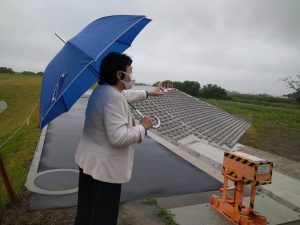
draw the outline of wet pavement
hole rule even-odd
[[[52,122],[48,125],[41,151],[41,155],[38,164],[38,168],[35,174],[30,174],[33,180],[32,184],[44,192],[38,193],[32,192],[29,201],[28,210],[34,210],[46,208],[56,208],[76,206],[77,202],[77,196],[78,168],[74,161],[75,149],[80,138],[84,120],[84,114],[88,98],[80,98],[69,112],[64,114]],[[201,170],[197,168],[151,138],[147,136],[143,143],[135,145],[135,159],[131,181],[122,185],[122,197],[129,201],[148,198],[149,197],[163,197],[218,190],[222,184],[218,181]]]

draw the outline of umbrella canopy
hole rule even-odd
[[[43,127],[61,114],[68,111],[72,106],[85,92],[90,87],[99,80],[100,63],[105,56],[111,52],[116,52],[121,53],[127,49],[142,29],[151,21],[144,16],[120,15],[105,17],[98,19],[91,23],[73,38],[69,40],[48,65],[44,73],[43,77],[40,104],[40,127]]]

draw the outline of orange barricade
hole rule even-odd
[[[215,195],[212,195],[210,204],[236,224],[243,225],[266,225],[267,223],[266,218],[253,210],[254,206],[256,186],[261,185],[270,184],[272,179],[272,173],[273,163],[257,157],[241,152],[224,152],[223,170],[222,173],[224,177],[224,181],[223,188],[221,188],[222,197],[220,198]],[[249,207],[242,202],[243,199],[244,185],[251,185],[251,189],[250,202]],[[234,181],[234,186],[228,188],[228,180]],[[233,191],[233,195],[229,195],[229,191]]]

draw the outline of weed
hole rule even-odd
[[[161,208],[160,207],[160,211],[159,209],[158,215],[163,221],[166,225],[179,225],[174,221],[173,217],[174,219],[174,214],[172,214],[169,210]]]
[[[143,204],[148,205],[152,205],[157,206],[158,204],[156,199],[154,198],[148,198],[144,200],[143,203]]]

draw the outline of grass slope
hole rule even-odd
[[[207,99],[205,101],[218,107],[230,113],[235,114],[248,120],[252,123],[252,125],[239,142],[243,144],[264,150],[300,162],[300,110],[296,109],[281,107],[264,106],[251,104],[227,101]]]
[[[18,198],[22,195],[24,188],[24,183],[26,179],[28,171],[35,149],[39,137],[40,131],[37,124],[37,107],[34,109],[39,100],[40,93],[41,77],[30,75],[16,75],[0,74],[0,99],[5,101],[7,104],[6,110],[0,114],[0,145],[5,142],[26,119],[33,112],[29,120],[25,124],[16,134],[12,139],[0,148],[0,152],[4,158],[4,163],[13,186]],[[8,197],[1,179],[0,186],[0,202],[2,206],[7,205],[8,201]]]

